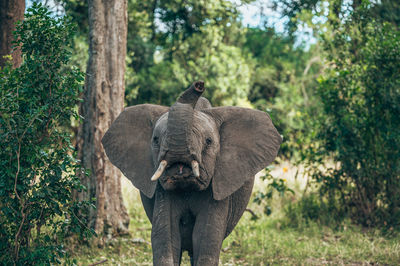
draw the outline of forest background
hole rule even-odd
[[[258,176],[251,203],[234,233],[224,242],[221,263],[225,265],[312,264],[380,264],[396,265],[400,260],[400,118],[400,4],[396,1],[349,0],[211,1],[127,0],[127,37],[125,67],[125,106],[146,103],[171,105],[183,90],[196,80],[204,80],[207,88],[205,95],[214,106],[233,105],[259,109],[269,114],[284,140],[275,163]],[[93,228],[85,219],[85,212],[63,212],[67,220],[77,213],[81,214],[59,230],[71,232],[64,237],[50,240],[58,244],[51,248],[42,244],[51,239],[44,236],[50,228],[64,219],[60,212],[48,217],[52,222],[42,221],[31,226],[39,229],[32,238],[38,240],[23,251],[30,237],[17,244],[20,220],[25,217],[26,203],[13,204],[19,197],[13,183],[1,182],[0,187],[10,187],[9,192],[0,194],[11,204],[2,203],[2,214],[13,214],[13,207],[22,211],[13,221],[0,218],[2,239],[10,238],[0,245],[1,250],[21,255],[4,262],[32,261],[40,257],[45,261],[85,264],[102,263],[151,264],[150,226],[141,207],[138,194],[123,180],[123,197],[130,219],[129,234],[107,234],[99,248],[88,245]],[[89,56],[89,19],[87,2],[75,0],[40,1],[50,6],[54,13],[33,13],[48,20],[70,16],[68,21],[54,23],[75,23],[64,36],[54,35],[50,38],[71,42],[64,68],[75,66],[85,73]],[[79,88],[62,96],[69,100],[59,105],[68,107],[61,123],[54,123],[55,130],[62,129],[71,137],[59,146],[76,144],[79,121],[77,116]],[[12,102],[19,98],[11,98],[12,85],[17,84],[10,68],[2,69],[2,98]],[[0,132],[6,141],[10,131],[12,108],[3,103],[0,110],[2,125]],[[82,73],[72,72],[72,77],[64,83],[82,87]],[[7,164],[7,155],[2,160],[4,170],[3,181],[16,170]],[[246,8],[254,9],[257,23],[246,24]],[[66,184],[71,191],[84,188],[76,179]],[[92,199],[66,209],[90,208]],[[29,69],[23,69],[24,63],[19,71],[29,79]],[[82,238],[70,239],[72,233],[84,234]],[[31,143],[33,152],[43,152],[38,147]],[[43,199],[46,204],[54,195],[50,193]],[[18,140],[10,149],[21,147]],[[8,143],[2,141],[2,147],[6,152]],[[20,42],[26,39],[21,28]]]

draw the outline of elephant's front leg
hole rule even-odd
[[[193,257],[195,266],[205,266],[218,265],[220,251],[226,231],[228,211],[229,211],[229,200],[226,199],[219,201],[214,200],[210,192],[209,195],[200,200],[201,205],[198,213],[196,216],[195,226],[193,232]]]
[[[172,266],[179,265],[181,256],[181,239],[179,231],[179,225],[180,207],[172,193],[167,192],[158,186],[155,196],[155,201],[153,213],[152,228],[151,238],[153,253],[153,265]]]

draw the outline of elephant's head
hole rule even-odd
[[[103,138],[102,143],[109,158],[132,182],[139,189],[150,199],[153,195],[158,181],[165,190],[205,190],[211,183],[214,199],[219,200],[223,199],[234,192],[259,171],[272,162],[277,154],[281,140],[280,136],[266,113],[251,109],[236,107],[220,107],[212,108],[209,102],[201,96],[204,90],[204,82],[196,82],[183,93],[175,104],[169,108],[163,106],[144,104],[126,108],[113,123]]]

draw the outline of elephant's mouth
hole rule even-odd
[[[194,173],[191,166],[185,163],[178,162],[170,165],[166,167],[164,175],[160,177],[159,181],[162,186],[165,190],[174,190],[195,191],[204,190],[207,186],[203,180],[201,174],[201,170],[199,175],[197,178]]]

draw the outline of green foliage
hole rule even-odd
[[[295,150],[300,151],[300,163],[305,166],[309,175],[316,184],[320,194],[318,198],[308,195],[295,205],[291,205],[287,216],[293,221],[308,220],[328,221],[330,217],[337,220],[348,215],[356,222],[366,226],[386,225],[388,229],[398,226],[400,218],[400,203],[398,195],[400,189],[399,176],[399,142],[400,137],[399,112],[399,36],[398,23],[399,5],[393,1],[378,1],[358,0],[352,1],[330,0],[318,1],[308,0],[298,1],[274,1],[276,9],[281,10],[283,15],[291,19],[287,26],[290,36],[295,35],[298,26],[308,25],[324,49],[318,54],[325,59],[326,74],[319,78],[319,84],[308,108],[300,110],[303,125],[309,132],[297,131],[289,145]],[[309,213],[310,209],[315,211],[314,216]],[[300,96],[300,100],[306,99]]]
[[[318,163],[311,167],[315,181],[321,184],[320,191],[333,199],[339,200],[355,221],[365,226],[385,225],[398,228],[400,220],[400,77],[400,39],[399,30],[391,24],[379,22],[368,17],[370,5],[368,1],[363,1],[362,5],[350,15],[348,20],[336,26],[332,38],[326,38],[325,45],[331,65],[326,75],[321,78],[318,94],[324,110],[315,124],[316,130],[314,152],[308,153],[306,157],[309,162],[326,162],[327,155],[334,161],[322,171]]]
[[[324,197],[320,195],[315,193],[311,193],[303,196],[299,200],[295,202],[291,202],[285,206],[284,211],[285,216],[284,220],[284,224],[289,227],[298,228],[303,228],[308,226],[314,222],[320,226],[329,226],[332,228],[337,228],[341,226],[346,218],[346,214],[342,207],[343,206],[339,206],[338,202],[333,200],[328,200]]]
[[[291,36],[295,33],[298,28],[299,24],[304,21],[298,19],[300,15],[305,11],[311,11],[315,14],[320,12],[316,12],[317,8],[322,6],[318,5],[322,2],[328,3],[333,2],[329,0],[325,1],[313,0],[294,0],[296,1],[288,0],[273,0],[273,9],[281,11],[282,15],[288,17],[289,19],[288,23],[285,25],[288,31]]]
[[[249,92],[248,98],[253,106],[259,110],[266,111],[270,114],[279,132],[283,135],[284,141],[281,146],[280,152],[282,156],[289,158],[297,158],[299,148],[298,139],[304,139],[300,144],[305,146],[310,144],[307,140],[310,132],[306,126],[306,122],[305,115],[310,108],[314,106],[315,102],[313,102],[315,89],[318,85],[315,78],[318,75],[321,68],[321,59],[318,46],[313,46],[307,51],[301,46],[296,46],[294,39],[283,34],[276,33],[274,29],[266,27],[267,28],[251,28],[247,29],[244,47],[246,51],[250,54],[253,65]]]
[[[333,30],[332,26],[339,23],[344,19],[363,5],[368,7],[363,12],[366,17],[373,18],[381,23],[386,22],[390,23],[396,26],[400,26],[400,4],[398,1],[386,0],[375,1],[367,0],[353,0],[351,1],[335,0],[273,0],[273,8],[281,13],[283,17],[287,18],[286,28],[290,36],[296,35],[296,31],[302,26],[306,25],[313,30],[314,37],[320,37],[320,34]]]
[[[272,167],[265,168],[265,175],[260,177],[263,181],[267,180],[268,184],[265,191],[258,191],[254,196],[253,201],[259,205],[264,204],[264,213],[269,216],[272,212],[271,201],[274,195],[274,192],[277,192],[281,198],[287,193],[290,192],[293,196],[295,193],[293,190],[289,188],[286,182],[286,179],[273,177],[270,172]]]
[[[207,87],[206,95],[214,105],[229,105],[246,104],[247,96],[250,86],[251,69],[246,56],[236,44],[240,41],[242,29],[237,19],[238,15],[237,7],[230,1],[216,1],[211,3],[204,1],[187,1],[183,2],[169,1],[155,1],[151,3],[144,3],[131,0],[129,10],[129,23],[128,46],[128,55],[132,58],[128,67],[133,69],[138,76],[127,83],[126,92],[126,98],[129,105],[148,102],[166,105],[171,105],[183,90],[189,86],[194,80],[202,79],[206,81]]]
[[[210,99],[213,105],[238,105],[255,108],[269,112],[278,129],[284,137],[281,153],[288,158],[297,155],[297,139],[308,134],[303,117],[307,110],[309,103],[313,101],[313,92],[317,85],[315,77],[321,69],[321,63],[318,46],[313,46],[307,51],[301,46],[296,46],[294,39],[283,34],[276,33],[274,29],[269,27],[245,28],[240,21],[238,5],[252,1],[233,2],[224,0],[211,3],[204,1],[187,1],[183,2],[166,0],[142,1],[130,0],[128,4],[128,28],[126,82],[126,105],[149,103],[171,105],[183,90],[189,86],[194,80],[203,79],[206,83],[207,88],[205,96]],[[87,21],[81,15],[85,3],[73,0],[60,0],[67,13],[72,15],[80,25],[87,25]],[[82,55],[84,49],[77,49],[72,60],[80,65],[85,64],[86,57]],[[82,44],[84,34],[75,40],[75,46],[84,48]],[[81,33],[88,31],[80,29]]]
[[[28,265],[35,264],[50,264],[59,263],[59,258],[66,257],[62,241],[73,232],[85,238],[90,233],[85,226],[85,222],[78,212],[87,207],[89,203],[72,200],[72,191],[84,189],[76,173],[83,171],[75,158],[69,132],[64,129],[69,126],[72,117],[79,118],[75,107],[78,101],[78,95],[82,87],[83,75],[78,69],[66,67],[71,54],[68,49],[71,45],[74,27],[67,18],[54,18],[47,9],[40,5],[34,4],[25,15],[25,21],[19,23],[15,32],[16,41],[15,45],[20,46],[23,54],[23,63],[18,69],[12,69],[10,65],[0,70],[0,147],[1,151],[0,156],[0,264]]]
[[[88,35],[89,29],[88,24],[89,26],[88,9],[88,1],[84,0],[54,0],[54,4],[55,3],[62,6],[62,8],[67,16],[71,18],[75,23],[76,21],[78,35]],[[33,0],[36,2],[40,2],[48,5],[48,1],[42,0]]]
[[[365,225],[383,224],[396,225],[399,220],[398,175],[398,120],[398,71],[398,22],[399,6],[396,1],[338,0],[319,0],[273,1],[276,9],[289,19],[287,33],[281,34],[269,27],[245,28],[240,22],[238,5],[252,1],[187,1],[155,0],[149,1],[129,0],[128,5],[128,29],[126,85],[126,101],[128,105],[147,103],[170,105],[184,89],[196,79],[205,79],[208,88],[205,96],[211,99],[213,105],[242,105],[268,112],[284,139],[280,152],[281,157],[298,161],[308,169],[308,174],[316,184],[321,196],[305,200],[304,206],[312,205],[322,214],[332,211],[334,219],[349,215]],[[68,14],[72,14],[82,28],[80,37],[76,39],[76,47],[82,47],[73,58],[83,66],[86,57],[78,54],[83,53],[87,21],[82,8],[86,9],[86,2],[73,0],[61,0]],[[268,202],[276,190],[285,190],[281,180],[268,178],[272,185],[255,197],[260,202]],[[297,44],[298,28],[310,27],[317,44],[305,47]],[[323,223],[324,218],[304,213],[304,219]],[[308,210],[299,203],[299,207],[291,206],[298,210]],[[332,205],[339,209],[333,213]],[[325,75],[318,79],[324,70]]]

